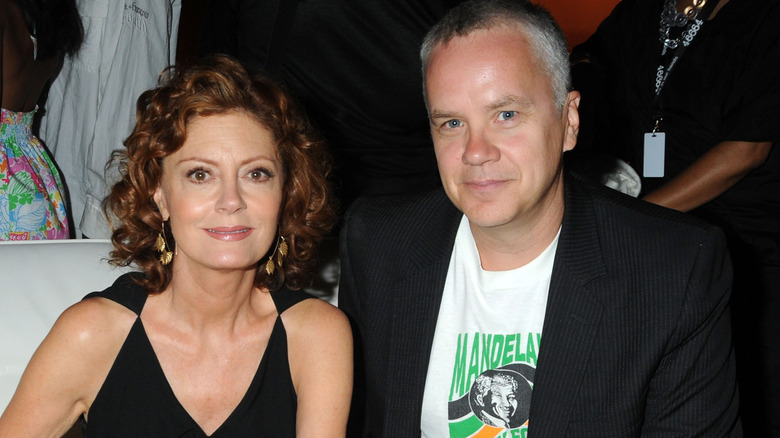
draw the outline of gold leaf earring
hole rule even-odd
[[[269,257],[265,267],[268,275],[272,275],[275,270],[274,256],[276,253],[276,264],[281,268],[283,264],[283,260],[286,255],[288,250],[288,246],[284,237],[280,235],[277,240],[275,248],[273,252]]]
[[[164,220],[161,227],[161,231],[158,235],[155,243],[155,247],[160,254],[159,259],[161,264],[164,266],[168,265],[173,259],[173,252],[167,250],[168,246],[165,237]]]

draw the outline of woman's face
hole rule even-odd
[[[187,125],[187,139],[179,150],[164,159],[162,164],[163,172],[160,186],[152,196],[164,219],[170,219],[170,224],[177,248],[174,263],[178,269],[253,270],[275,241],[280,210],[284,177],[282,164],[277,156],[277,149],[270,132],[256,120],[240,112],[195,118]]]

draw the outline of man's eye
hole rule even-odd
[[[446,128],[452,129],[455,128],[460,127],[462,124],[462,122],[458,120],[454,119],[452,120],[450,120],[445,123]]]
[[[499,115],[499,120],[508,120],[516,116],[516,111],[502,111]]]

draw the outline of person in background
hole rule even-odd
[[[359,195],[421,192],[438,186],[437,168],[428,129],[427,117],[419,86],[421,79],[417,58],[417,51],[425,33],[446,11],[464,0],[412,0],[368,1],[340,0],[211,0],[207,6],[200,44],[200,54],[227,53],[248,64],[263,67],[273,72],[305,106],[313,124],[323,133],[333,151],[335,167],[334,179],[343,210]]]
[[[355,323],[356,362],[354,431],[359,436],[416,437],[531,436],[536,438],[574,436],[741,436],[735,366],[728,309],[732,276],[724,236],[718,228],[687,215],[640,201],[599,184],[580,179],[564,169],[563,156],[577,142],[579,93],[571,90],[568,49],[561,30],[544,8],[522,0],[475,0],[457,6],[429,31],[420,51],[431,131],[443,188],[414,196],[368,197],[357,200],[347,213],[341,235],[341,274],[339,305]],[[479,377],[495,375],[511,376],[518,385],[512,387],[511,403],[497,400],[510,421],[492,423],[469,398]]]
[[[69,237],[69,224],[66,211],[66,194],[60,173],[48,152],[33,132],[33,122],[43,90],[58,71],[65,57],[75,55],[82,43],[83,29],[73,0],[0,0],[0,100],[0,240],[65,239]]]
[[[112,151],[119,149],[134,127],[134,100],[144,91],[154,86],[161,70],[175,63],[181,0],[76,0],[85,29],[85,42],[78,56],[66,60],[60,73],[51,85],[47,100],[47,110],[41,120],[40,136],[50,149],[62,171],[70,197],[70,205],[76,237],[107,238],[111,236],[112,226],[103,215],[102,203],[114,182],[119,178],[114,168],[105,168]]]
[[[780,64],[780,2],[756,0],[622,0],[587,42],[574,48],[572,56],[575,88],[582,92],[582,105],[584,140],[582,150],[591,153],[611,154],[631,164],[642,179],[641,198],[648,202],[688,212],[724,229],[734,265],[734,285],[731,302],[742,407],[741,414],[747,436],[780,436],[780,240],[780,153],[775,146],[780,139],[780,81],[777,74]]]
[[[327,184],[328,154],[300,111],[274,81],[250,73],[232,59],[217,56],[185,70],[169,70],[164,84],[142,94],[138,101],[137,124],[118,155],[121,180],[114,185],[106,204],[118,221],[111,258],[114,264],[138,266],[142,272],[124,274],[109,289],[91,294],[64,312],[30,361],[17,390],[0,421],[0,436],[33,437],[60,435],[81,417],[85,436],[140,437],[216,437],[295,436],[344,437],[352,384],[352,340],[348,321],[337,308],[298,290],[310,281],[318,243],[336,220]]]

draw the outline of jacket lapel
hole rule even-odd
[[[389,355],[390,361],[386,387],[389,391],[385,427],[385,436],[419,436],[423,394],[437,318],[455,237],[462,213],[457,210],[442,191],[436,203],[429,204],[424,218],[410,218],[421,224],[419,232],[414,234],[404,246],[407,250],[403,271],[407,273],[390,291],[394,297],[392,307],[392,330],[389,342]]]
[[[589,361],[591,348],[597,333],[603,308],[593,287],[592,280],[606,273],[602,257],[595,211],[589,194],[567,175],[564,218],[553,270],[538,362],[530,411],[529,433],[536,437],[563,437]]]

